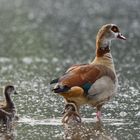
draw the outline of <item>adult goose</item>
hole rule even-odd
[[[87,104],[96,107],[97,111],[96,115],[99,120],[100,120],[101,114],[101,109],[104,104],[116,94],[117,90],[117,79],[113,60],[110,49],[111,44],[111,40],[115,39],[119,39],[126,40],[126,38],[121,34],[120,30],[117,25],[113,24],[107,24],[102,26],[97,35],[96,40],[96,55],[94,59],[91,63],[87,64],[77,64],[72,66],[68,69],[64,75],[56,79],[52,80],[50,84],[56,84],[53,88],[52,90],[65,98],[67,104],[71,103],[71,102],[75,104],[77,108],[78,111],[80,107],[82,105],[83,105]]]

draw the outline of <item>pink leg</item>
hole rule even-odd
[[[96,116],[98,120],[101,120],[101,115],[102,117],[101,112],[102,111],[97,111]]]
[[[97,111],[96,116],[99,122],[101,119],[101,115],[102,117],[101,110],[102,105],[97,105],[99,106],[96,106]]]

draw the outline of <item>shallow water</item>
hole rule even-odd
[[[106,2],[100,0],[96,1],[90,0],[45,0],[0,0],[0,86],[10,83],[15,85],[19,94],[17,96],[13,97],[15,102],[20,119],[16,126],[14,131],[9,135],[3,133],[0,137],[2,139],[8,139],[26,140],[45,140],[66,139],[67,132],[69,134],[67,139],[72,139],[73,134],[77,129],[76,138],[87,140],[85,139],[126,140],[136,140],[140,139],[140,66],[140,51],[139,46],[140,42],[139,37],[140,30],[139,26],[140,22],[140,15],[139,11],[140,7],[140,0],[122,0],[118,1],[114,0],[106,0]],[[123,34],[127,37],[127,41],[116,41],[112,42],[112,53],[119,80],[119,91],[117,96],[104,106],[103,111],[103,119],[101,124],[95,121],[95,111],[93,108],[86,106],[81,109],[81,113],[83,120],[83,124],[75,126],[71,126],[68,130],[61,123],[61,114],[64,106],[64,102],[62,98],[50,92],[48,84],[50,80],[60,75],[71,65],[77,63],[86,63],[91,61],[95,55],[95,37],[98,30],[103,24],[112,22],[119,25]]]

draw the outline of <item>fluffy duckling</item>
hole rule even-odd
[[[2,123],[3,124],[7,127],[9,127],[11,121],[18,118],[17,117],[15,114],[16,114],[16,108],[14,103],[11,98],[12,93],[13,94],[17,94],[17,93],[14,86],[10,85],[7,85],[4,90],[5,100],[5,104],[1,104],[0,107],[0,120]]]
[[[80,123],[81,122],[81,118],[79,114],[78,109],[75,103],[70,102],[66,104],[63,114],[62,123],[70,124],[69,123],[71,124],[72,123]]]
[[[63,96],[67,103],[72,102],[74,102],[78,108],[82,105],[87,104],[96,107],[97,111],[96,115],[99,120],[100,120],[101,114],[101,109],[104,104],[117,93],[117,79],[113,60],[110,49],[111,44],[111,40],[115,39],[119,39],[126,40],[126,39],[120,32],[120,30],[117,25],[113,24],[107,24],[103,26],[102,26],[97,35],[96,40],[96,56],[93,61],[89,64],[82,64],[74,65],[68,69],[64,75],[59,78],[52,80],[50,84],[52,84],[56,83],[55,87],[53,89],[54,92],[59,94],[59,95]]]

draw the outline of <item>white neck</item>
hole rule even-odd
[[[111,39],[104,39],[102,42],[100,47],[105,48],[107,46],[109,46],[110,48],[111,44]]]

